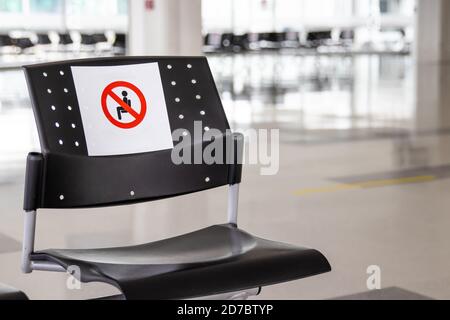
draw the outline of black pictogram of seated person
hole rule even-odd
[[[132,100],[128,99],[128,92],[126,91],[122,91],[123,100],[127,105],[131,107],[132,106],[131,101]],[[129,112],[122,107],[123,106],[118,106],[117,109],[118,120],[122,120],[122,115],[123,113],[127,113]]]

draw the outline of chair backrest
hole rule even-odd
[[[248,48],[248,43],[249,45],[248,39],[246,34],[242,34],[240,35],[234,34],[232,40],[232,45],[234,50],[236,51],[247,50]]]
[[[92,36],[94,43],[99,43],[108,42],[108,40],[105,34],[103,33],[96,33],[92,35]]]
[[[23,50],[26,49],[31,48],[35,46],[31,39],[26,37],[23,37],[19,38],[14,38],[12,39],[13,45]]]
[[[0,47],[10,46],[14,45],[13,44],[12,38],[8,35],[4,34],[0,34]]]
[[[274,42],[278,42],[282,41],[283,34],[282,33],[272,32],[265,32],[263,33],[259,33],[259,41]]]
[[[37,43],[40,45],[47,45],[52,44],[52,42],[48,34],[49,33],[38,33],[37,36]]]
[[[115,47],[122,48],[126,48],[126,39],[127,37],[125,33],[116,33],[115,38],[113,45]]]
[[[70,34],[68,33],[60,33],[59,36],[59,44],[64,45],[68,45],[73,44],[73,40]]]
[[[312,42],[321,42],[332,39],[332,31],[330,30],[323,30],[319,31],[312,31],[308,32],[307,37],[307,41]]]
[[[185,164],[177,165],[172,160],[172,150],[179,140],[171,137],[176,129],[193,134],[200,120],[203,124],[202,131],[212,128],[221,133],[224,143],[228,143],[229,127],[206,57],[121,57],[78,60],[34,65],[24,67],[40,138],[42,154],[30,154],[28,159],[24,210],[29,211],[41,208],[76,208],[125,204],[160,199],[209,189],[240,182],[240,168],[226,163],[200,164],[193,165]],[[201,135],[193,137],[190,147],[200,146],[201,150],[208,144]],[[127,91],[123,101],[117,97]],[[119,121],[121,115],[128,120]]]
[[[96,43],[95,37],[93,35],[89,34],[83,34],[83,33],[80,35],[81,37],[80,41],[82,45],[95,45]]]
[[[232,45],[233,33],[223,33],[221,36],[221,49],[225,50],[230,49],[231,49]]]

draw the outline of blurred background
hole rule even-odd
[[[25,64],[57,60],[106,56],[162,54],[207,54],[232,125],[241,127],[274,125],[285,130],[287,140],[315,140],[315,131],[333,129],[383,128],[408,129],[413,125],[414,109],[412,54],[416,36],[416,0],[223,0],[181,1],[179,7],[177,1],[79,0],[0,0],[0,131],[0,161],[12,160],[8,167],[23,157],[33,144],[32,122],[28,94],[20,67]],[[14,142],[8,139],[12,129],[16,133]]]
[[[66,292],[62,275],[40,275],[31,279],[21,275],[18,268],[22,221],[20,216],[25,158],[29,151],[40,149],[25,80],[20,67],[25,64],[80,58],[131,55],[207,55],[231,126],[235,129],[262,128],[280,129],[280,173],[274,177],[260,177],[258,168],[247,165],[241,200],[242,227],[261,236],[320,249],[331,260],[334,270],[331,274],[273,288],[262,294],[262,298],[332,298],[366,290],[367,266],[377,264],[383,271],[383,287],[397,286],[435,298],[450,298],[450,266],[448,224],[450,160],[450,1],[445,0],[31,0],[0,0],[0,280],[28,290],[33,298],[84,297],[109,291],[98,286],[87,292]],[[76,247],[139,243],[188,231],[199,226],[223,222],[226,205],[223,191],[214,191],[206,199],[196,195],[170,202],[83,213],[93,221],[89,230],[73,215],[62,218],[45,214],[40,228],[46,231],[39,241],[40,246]],[[44,279],[59,289],[55,291],[41,290]],[[343,184],[357,186],[349,190],[339,189]],[[114,215],[105,222],[105,213]]]

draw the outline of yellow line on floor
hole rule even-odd
[[[418,176],[401,178],[395,179],[373,180],[353,183],[332,185],[318,188],[311,188],[296,190],[295,195],[299,196],[303,196],[316,194],[327,193],[331,193],[348,190],[363,189],[381,187],[400,185],[407,184],[419,183],[430,182],[436,180],[436,176]]]

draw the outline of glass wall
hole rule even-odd
[[[30,8],[30,12],[33,13],[59,13],[61,12],[61,8],[62,2],[59,0],[30,0],[29,2]]]
[[[21,12],[22,10],[22,0],[0,0],[0,12],[14,13]]]
[[[240,0],[203,0],[203,24],[205,33],[220,32],[228,31],[236,33],[282,31],[288,29],[300,30],[308,29],[344,27],[366,27],[376,19],[375,23],[382,26],[385,24],[391,26],[408,27],[413,25],[416,0],[248,0],[244,1]]]
[[[127,15],[128,13],[128,0],[118,0],[117,4],[118,14],[121,15]]]
[[[104,30],[107,25],[107,29],[122,32],[127,32],[127,22],[128,0],[0,0],[0,27],[3,31],[14,30],[46,30],[50,31],[71,29],[76,30]]]
[[[66,0],[66,15],[67,19],[66,21],[68,29],[74,29],[78,30],[83,29],[104,29],[106,24],[109,29],[117,30],[125,32],[127,27],[127,1],[121,0]]]

